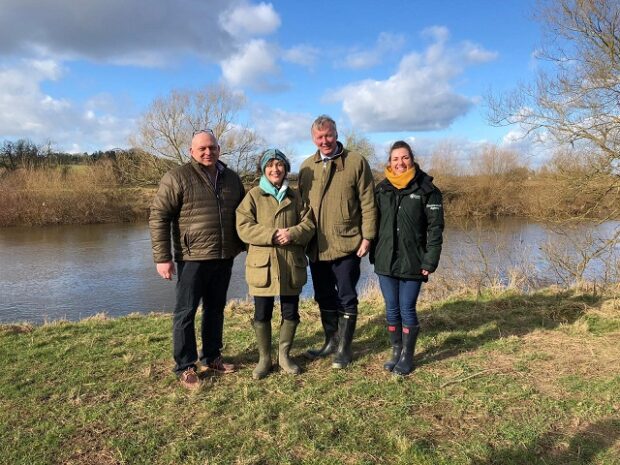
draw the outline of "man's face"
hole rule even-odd
[[[337,133],[335,129],[331,125],[327,124],[320,128],[312,128],[312,138],[314,143],[323,155],[328,155],[332,154],[335,150],[337,146]]]
[[[204,166],[209,167],[215,166],[220,154],[220,148],[214,136],[208,133],[198,133],[193,137],[190,149],[190,153],[194,160]]]

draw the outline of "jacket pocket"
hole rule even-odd
[[[183,242],[186,253],[189,256],[191,256],[190,242],[189,237],[189,232],[185,232],[183,236]]]
[[[305,255],[301,253],[293,253],[293,265],[291,268],[290,282],[290,286],[295,289],[300,288],[307,282],[307,259]]]
[[[246,280],[249,286],[258,287],[267,287],[269,283],[270,261],[270,253],[261,253],[257,254],[249,254],[246,260]]]
[[[353,237],[359,235],[359,226],[348,223],[343,224],[338,224],[334,225],[334,230],[335,234],[339,237]]]
[[[344,253],[350,253],[358,247],[361,239],[360,236],[360,230],[359,226],[350,223],[334,224],[333,230],[334,234],[334,238],[328,238],[328,240],[333,240],[335,249]]]

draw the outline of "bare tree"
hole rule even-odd
[[[618,266],[620,258],[620,251],[617,246],[620,240],[620,229],[616,228],[615,231],[609,231],[601,230],[600,226],[584,225],[564,226],[552,228],[552,236],[542,245],[541,250],[547,260],[549,270],[559,283],[566,285],[580,284],[586,281],[602,285],[617,284],[620,273]]]
[[[138,134],[132,139],[132,144],[149,153],[181,163],[188,161],[189,157],[188,149],[194,132],[208,128],[212,130],[218,139],[221,146],[223,159],[242,172],[246,167],[245,159],[257,149],[262,140],[252,131],[235,123],[238,114],[245,104],[244,98],[223,86],[208,86],[198,90],[173,90],[169,95],[154,100],[143,115],[138,124]]]
[[[349,151],[354,151],[364,157],[372,167],[379,162],[376,157],[375,148],[371,141],[365,136],[356,132],[354,129],[349,129],[345,134],[345,140],[344,145]]]
[[[236,171],[245,177],[255,178],[257,163],[261,153],[260,148],[265,145],[265,141],[253,131],[245,128],[232,128],[220,142],[222,149],[221,155],[223,160],[228,163]]]
[[[457,176],[461,174],[461,164],[459,160],[458,147],[457,142],[450,140],[442,140],[434,147],[430,155],[429,166],[429,173],[436,177],[440,177]]]
[[[472,162],[473,174],[488,176],[496,178],[502,178],[506,176],[512,176],[527,173],[527,164],[523,161],[523,157],[516,152],[508,149],[501,148],[492,144],[486,144],[472,157]]]
[[[620,114],[618,110],[620,103],[620,2],[616,0],[539,0],[535,17],[542,25],[545,32],[545,45],[538,55],[544,66],[535,83],[522,85],[510,94],[488,97],[490,121],[497,125],[519,124],[527,134],[535,133],[548,135],[560,145],[577,148],[577,154],[584,150],[594,151],[599,155],[598,162],[590,166],[586,176],[581,178],[575,188],[581,190],[593,183],[605,187],[590,193],[601,200],[610,195],[617,196],[620,192]],[[620,211],[617,207],[611,215],[616,216]]]

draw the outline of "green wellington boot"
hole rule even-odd
[[[271,359],[271,321],[264,322],[258,321],[254,321],[253,324],[256,336],[259,355],[259,361],[252,374],[253,379],[259,380],[267,376],[270,371],[272,366]]]
[[[299,321],[283,320],[280,329],[279,345],[278,364],[286,373],[293,374],[299,374],[301,371],[300,367],[290,358],[290,352],[293,342],[297,326]]]

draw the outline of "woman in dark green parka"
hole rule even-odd
[[[411,147],[405,141],[397,141],[391,146],[388,165],[385,169],[386,179],[378,184],[375,191],[378,215],[378,227],[377,238],[371,254],[386,306],[386,321],[392,347],[392,357],[384,365],[385,369],[399,375],[408,375],[414,368],[413,359],[419,328],[416,305],[422,282],[426,282],[430,273],[435,271],[439,263],[444,225],[442,195],[440,191],[432,182],[433,178],[421,170],[415,161]]]

